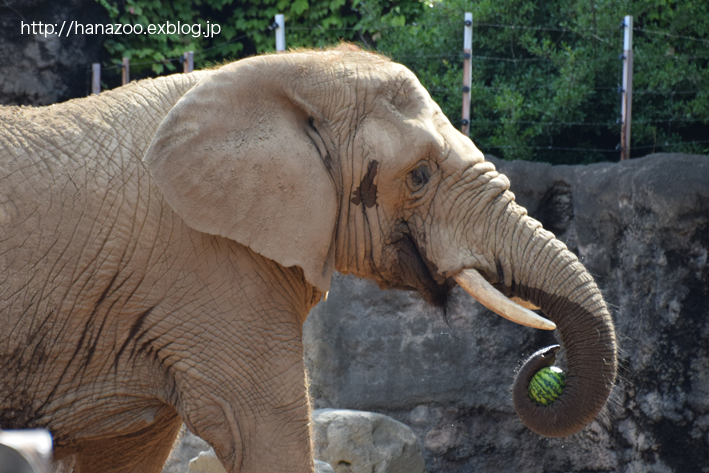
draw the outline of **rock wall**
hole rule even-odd
[[[415,294],[401,291],[380,291],[373,282],[336,274],[328,301],[320,303],[310,315],[305,328],[306,357],[314,406],[358,409],[384,413],[412,427],[421,442],[428,472],[513,472],[517,473],[590,472],[709,472],[709,169],[709,157],[663,154],[630,161],[582,166],[556,166],[526,162],[505,162],[489,157],[510,179],[517,201],[573,250],[594,276],[603,291],[616,324],[620,345],[620,377],[610,402],[597,421],[579,433],[566,439],[547,439],[532,433],[517,419],[512,407],[510,390],[515,372],[525,357],[554,341],[554,334],[521,327],[490,313],[457,287],[447,316],[425,306]]]
[[[72,20],[82,24],[107,24],[109,20],[103,8],[94,0],[71,0],[67,1],[39,0],[4,0],[0,5],[0,78],[0,105],[46,105],[88,95],[90,88],[90,66],[92,62],[100,62],[101,46],[101,35],[66,35]],[[56,24],[58,33],[62,23],[66,22],[62,38],[55,34],[45,36],[43,27],[40,31],[39,22]],[[22,24],[29,25],[36,23],[33,33],[26,27],[23,35]]]

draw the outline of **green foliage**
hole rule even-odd
[[[183,25],[200,24],[202,34],[167,33],[167,28],[154,34],[128,35],[114,35],[106,38],[104,45],[110,59],[107,66],[119,65],[123,56],[131,57],[131,73],[146,75],[145,69],[150,68],[155,75],[180,70],[179,58],[186,51],[195,51],[195,68],[260,53],[273,51],[275,47],[275,34],[270,28],[276,14],[285,14],[288,48],[307,47],[322,47],[336,44],[341,40],[371,43],[371,37],[380,33],[382,28],[405,25],[423,11],[422,3],[418,0],[381,0],[364,2],[359,0],[179,0],[169,2],[157,0],[97,0],[106,10],[113,22],[141,26],[146,32],[149,25],[176,25],[178,21]],[[214,37],[208,37],[208,25],[218,25],[221,31]],[[378,17],[377,21],[371,21],[374,14]]]
[[[634,76],[632,156],[642,156],[657,151],[709,153],[709,143],[688,144],[709,139],[709,2],[701,0],[549,0],[543,3],[524,0],[441,0],[430,3],[418,24],[392,30],[379,41],[377,48],[414,71],[455,126],[460,126],[462,71],[463,12],[472,12],[474,17],[473,70],[471,137],[482,150],[509,159],[539,160],[555,163],[586,163],[619,159],[620,125],[620,97],[618,89],[623,80],[621,60],[623,33],[620,23],[626,13],[634,16],[634,56]]]
[[[177,34],[129,35],[107,37],[104,44],[111,64],[118,64],[122,55],[131,57],[131,75],[160,74],[178,70],[180,64],[175,60],[186,50],[195,50],[195,68],[275,49],[274,32],[268,29],[276,13],[285,13],[287,48],[330,46],[342,40],[358,42],[412,68],[455,126],[460,126],[461,109],[463,14],[467,11],[474,14],[473,71],[471,137],[482,150],[508,159],[540,160],[555,163],[586,163],[618,159],[620,100],[618,88],[622,81],[621,60],[623,32],[619,25],[625,13],[634,15],[634,87],[632,141],[634,158],[655,151],[709,152],[709,143],[689,144],[709,139],[709,2],[702,0],[495,0],[397,0],[264,0],[177,0],[170,3],[156,0],[99,0],[114,21],[134,25],[177,23],[221,26],[221,33],[213,38]]]

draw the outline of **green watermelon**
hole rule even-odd
[[[532,378],[528,387],[528,392],[531,399],[536,403],[543,406],[547,406],[551,404],[560,397],[565,385],[565,375],[563,371],[555,366],[541,368]]]

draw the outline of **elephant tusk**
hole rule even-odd
[[[545,330],[552,330],[556,329],[556,325],[551,321],[542,317],[512,301],[505,296],[496,289],[481,276],[479,272],[473,269],[465,269],[453,277],[459,285],[470,295],[486,307],[504,318],[522,325]]]
[[[515,296],[508,298],[512,301],[520,305],[525,308],[533,311],[536,310],[540,310],[540,307],[537,306],[529,301],[520,298]]]

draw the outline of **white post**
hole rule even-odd
[[[471,100],[470,96],[472,76],[472,41],[473,27],[472,29],[473,15],[469,12],[465,12],[464,40],[463,83],[462,89],[463,93],[462,106],[462,123],[461,130],[464,135],[469,136],[470,130],[470,110]]]
[[[633,16],[625,16],[623,25],[624,31],[623,71],[622,97],[621,108],[622,113],[621,138],[621,160],[625,160],[630,159],[631,143],[632,94],[633,72],[633,51],[632,42],[633,20]]]
[[[194,68],[193,51],[186,51],[183,56],[184,60],[183,61],[183,72],[186,73],[193,72]]]
[[[92,63],[92,94],[100,94],[101,88],[100,82],[101,80],[100,76],[101,76],[101,63]]]
[[[122,60],[122,85],[127,85],[130,81],[130,67],[129,58],[127,57],[123,57]]]
[[[283,14],[276,14],[275,17],[275,21],[277,25],[275,32],[276,36],[276,52],[285,52],[285,20]]]

